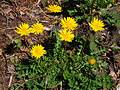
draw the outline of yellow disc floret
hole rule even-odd
[[[74,35],[71,31],[67,30],[61,30],[59,33],[59,34],[61,41],[65,41],[72,42],[73,38],[74,40]]]
[[[50,5],[46,8],[51,12],[55,12],[53,13],[61,12],[62,10],[63,9],[59,6],[57,5]]]
[[[36,23],[31,26],[32,28],[31,29],[31,33],[40,34],[42,34],[44,30],[44,25],[43,27],[42,23],[37,23],[39,22]]]
[[[102,31],[104,30],[104,26],[105,26],[103,22],[103,21],[96,19],[98,18],[92,18],[94,19],[90,22],[92,23],[89,23],[89,25],[95,32]]]
[[[20,36],[25,36],[30,34],[30,28],[29,24],[25,23],[22,23],[21,26],[20,24],[18,28],[17,26],[16,33],[20,34]]]
[[[39,45],[34,45],[31,50],[31,52],[30,50],[31,55],[37,59],[41,57],[45,54],[46,54],[46,49],[45,51],[43,46],[38,44]]]
[[[68,17],[67,18],[63,18],[61,21],[62,28],[64,29],[71,30],[75,30],[78,25],[75,20],[74,18]]]

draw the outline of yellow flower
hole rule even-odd
[[[20,34],[20,36],[23,36],[31,34],[30,33],[30,28],[29,24],[25,23],[21,23],[23,24],[19,25],[19,27],[17,27],[16,33]]]
[[[96,64],[96,59],[94,58],[92,58],[88,60],[88,63],[92,65],[95,64]]]
[[[31,26],[32,28],[31,29],[31,33],[40,34],[42,34],[44,30],[44,25],[43,27],[42,23],[37,23],[39,22],[36,23]]]
[[[94,19],[90,22],[92,23],[89,23],[90,27],[96,32],[105,30],[104,29],[104,25],[105,26],[103,22],[103,21],[96,19],[98,18],[92,18]]]
[[[31,51],[31,55],[37,59],[44,55],[45,53],[46,55],[46,49],[45,51],[43,46],[38,44],[39,45],[34,45],[31,50],[30,53]]]
[[[59,35],[62,42],[63,40],[66,41],[70,42],[74,39],[74,35],[71,31],[67,30],[61,30],[59,33]]]
[[[63,18],[61,21],[62,28],[64,29],[71,30],[75,30],[78,25],[75,20],[74,18],[68,17],[67,18]]]
[[[62,11],[62,8],[60,6],[56,5],[50,5],[46,8],[51,12],[55,12],[53,13],[60,12]]]

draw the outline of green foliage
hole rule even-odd
[[[101,9],[106,8],[110,5],[113,4],[113,0],[65,0],[63,4],[63,7],[64,11],[63,11],[65,14],[66,16],[66,14],[70,16],[75,16],[75,17],[80,19],[81,20],[85,19],[86,18],[90,18],[87,16],[90,16],[96,13],[96,11],[99,11]],[[82,18],[79,18],[80,17]]]
[[[117,6],[113,8],[112,8],[109,10],[101,9],[101,14],[105,19],[106,17],[107,22],[109,22],[109,24],[117,26],[119,29],[120,27],[120,13],[115,9],[119,8]]]
[[[59,38],[56,31],[53,35],[57,36],[56,37],[56,41],[54,44],[54,46],[53,53],[49,53],[45,56],[41,58],[40,59],[40,60],[29,59],[23,60],[17,64],[16,65],[17,80],[18,78],[24,82],[21,84],[17,84],[12,87],[11,86],[11,90],[18,90],[21,88],[27,89],[30,90],[45,90],[48,88],[52,88],[56,87],[61,84],[61,82],[67,86],[68,87],[62,87],[65,88],[68,90],[98,90],[102,88],[108,88],[108,89],[112,86],[111,83],[111,78],[105,73],[108,73],[104,70],[107,69],[107,63],[101,60],[100,61],[100,55],[105,51],[103,50],[99,50],[96,43],[94,42],[94,38],[91,44],[89,45],[85,44],[87,40],[82,38],[78,36],[76,36],[75,40],[71,43],[64,42],[62,43],[59,39]],[[96,58],[97,62],[96,64],[92,65],[91,66],[88,62],[89,57],[91,57],[93,56]],[[85,46],[86,48],[87,46],[91,46],[88,48],[90,49],[90,53],[86,54],[84,50]],[[69,51],[69,49],[67,49],[71,47],[76,50],[73,52]],[[72,46],[73,42],[75,46],[73,48]],[[92,39],[88,39],[89,42],[90,41]],[[99,51],[94,51],[97,50]]]
[[[18,48],[22,47],[22,43],[20,39],[16,39],[12,41],[14,42],[12,43],[15,43],[15,47]]]
[[[98,6],[100,8],[107,8],[107,6],[113,3],[113,0],[96,0],[96,6]]]

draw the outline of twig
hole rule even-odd
[[[35,6],[37,6],[41,1],[42,0],[38,0],[36,4],[35,2]]]
[[[12,82],[13,76],[13,75],[12,73],[9,80],[9,83],[8,87],[10,87]]]

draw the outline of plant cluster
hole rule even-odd
[[[98,5],[96,8],[105,8],[110,2],[106,0],[86,0],[82,1],[78,0],[72,0],[77,3],[81,2],[81,5],[87,5],[85,6],[81,6],[79,10],[76,10],[76,7],[74,7],[74,13],[79,11],[81,9],[80,13],[84,12],[84,17],[81,14],[81,18],[87,20],[86,27],[90,28],[84,33],[88,33],[87,34],[81,35],[78,30],[80,25],[79,22],[78,15],[75,19],[75,17],[64,17],[64,18],[60,20],[60,28],[62,29],[55,28],[55,30],[51,32],[51,36],[49,37],[56,41],[52,44],[54,48],[50,48],[46,49],[48,47],[44,47],[44,45],[33,45],[30,49],[30,56],[27,60],[23,60],[20,62],[16,64],[16,68],[17,78],[24,81],[23,82],[22,84],[17,83],[10,88],[16,90],[22,88],[30,90],[46,90],[50,88],[54,88],[59,86],[64,88],[66,90],[97,90],[106,89],[104,88],[110,89],[112,85],[111,79],[109,75],[107,73],[108,66],[106,62],[102,59],[101,55],[107,50],[103,47],[99,45],[99,42],[96,37],[97,33],[106,30],[104,21],[99,18],[99,16],[90,16],[87,13],[91,14],[92,10],[95,9],[95,6]],[[17,28],[16,32],[22,36],[27,36],[32,33],[35,34],[42,34],[45,28],[45,26],[41,23],[37,22],[30,27],[29,24],[25,23],[22,24],[18,27]],[[64,6],[62,11],[62,7],[57,5],[49,5],[47,9],[51,12],[53,13],[64,12]],[[73,16],[72,11],[67,9],[66,9],[69,13],[70,16]],[[86,13],[86,8],[90,7],[90,11]],[[103,4],[98,2],[104,2],[102,1],[107,1]],[[71,0],[65,0],[65,2],[69,2]],[[85,16],[88,16],[89,16],[89,18],[85,18]],[[49,43],[45,43],[48,44],[49,47]]]

